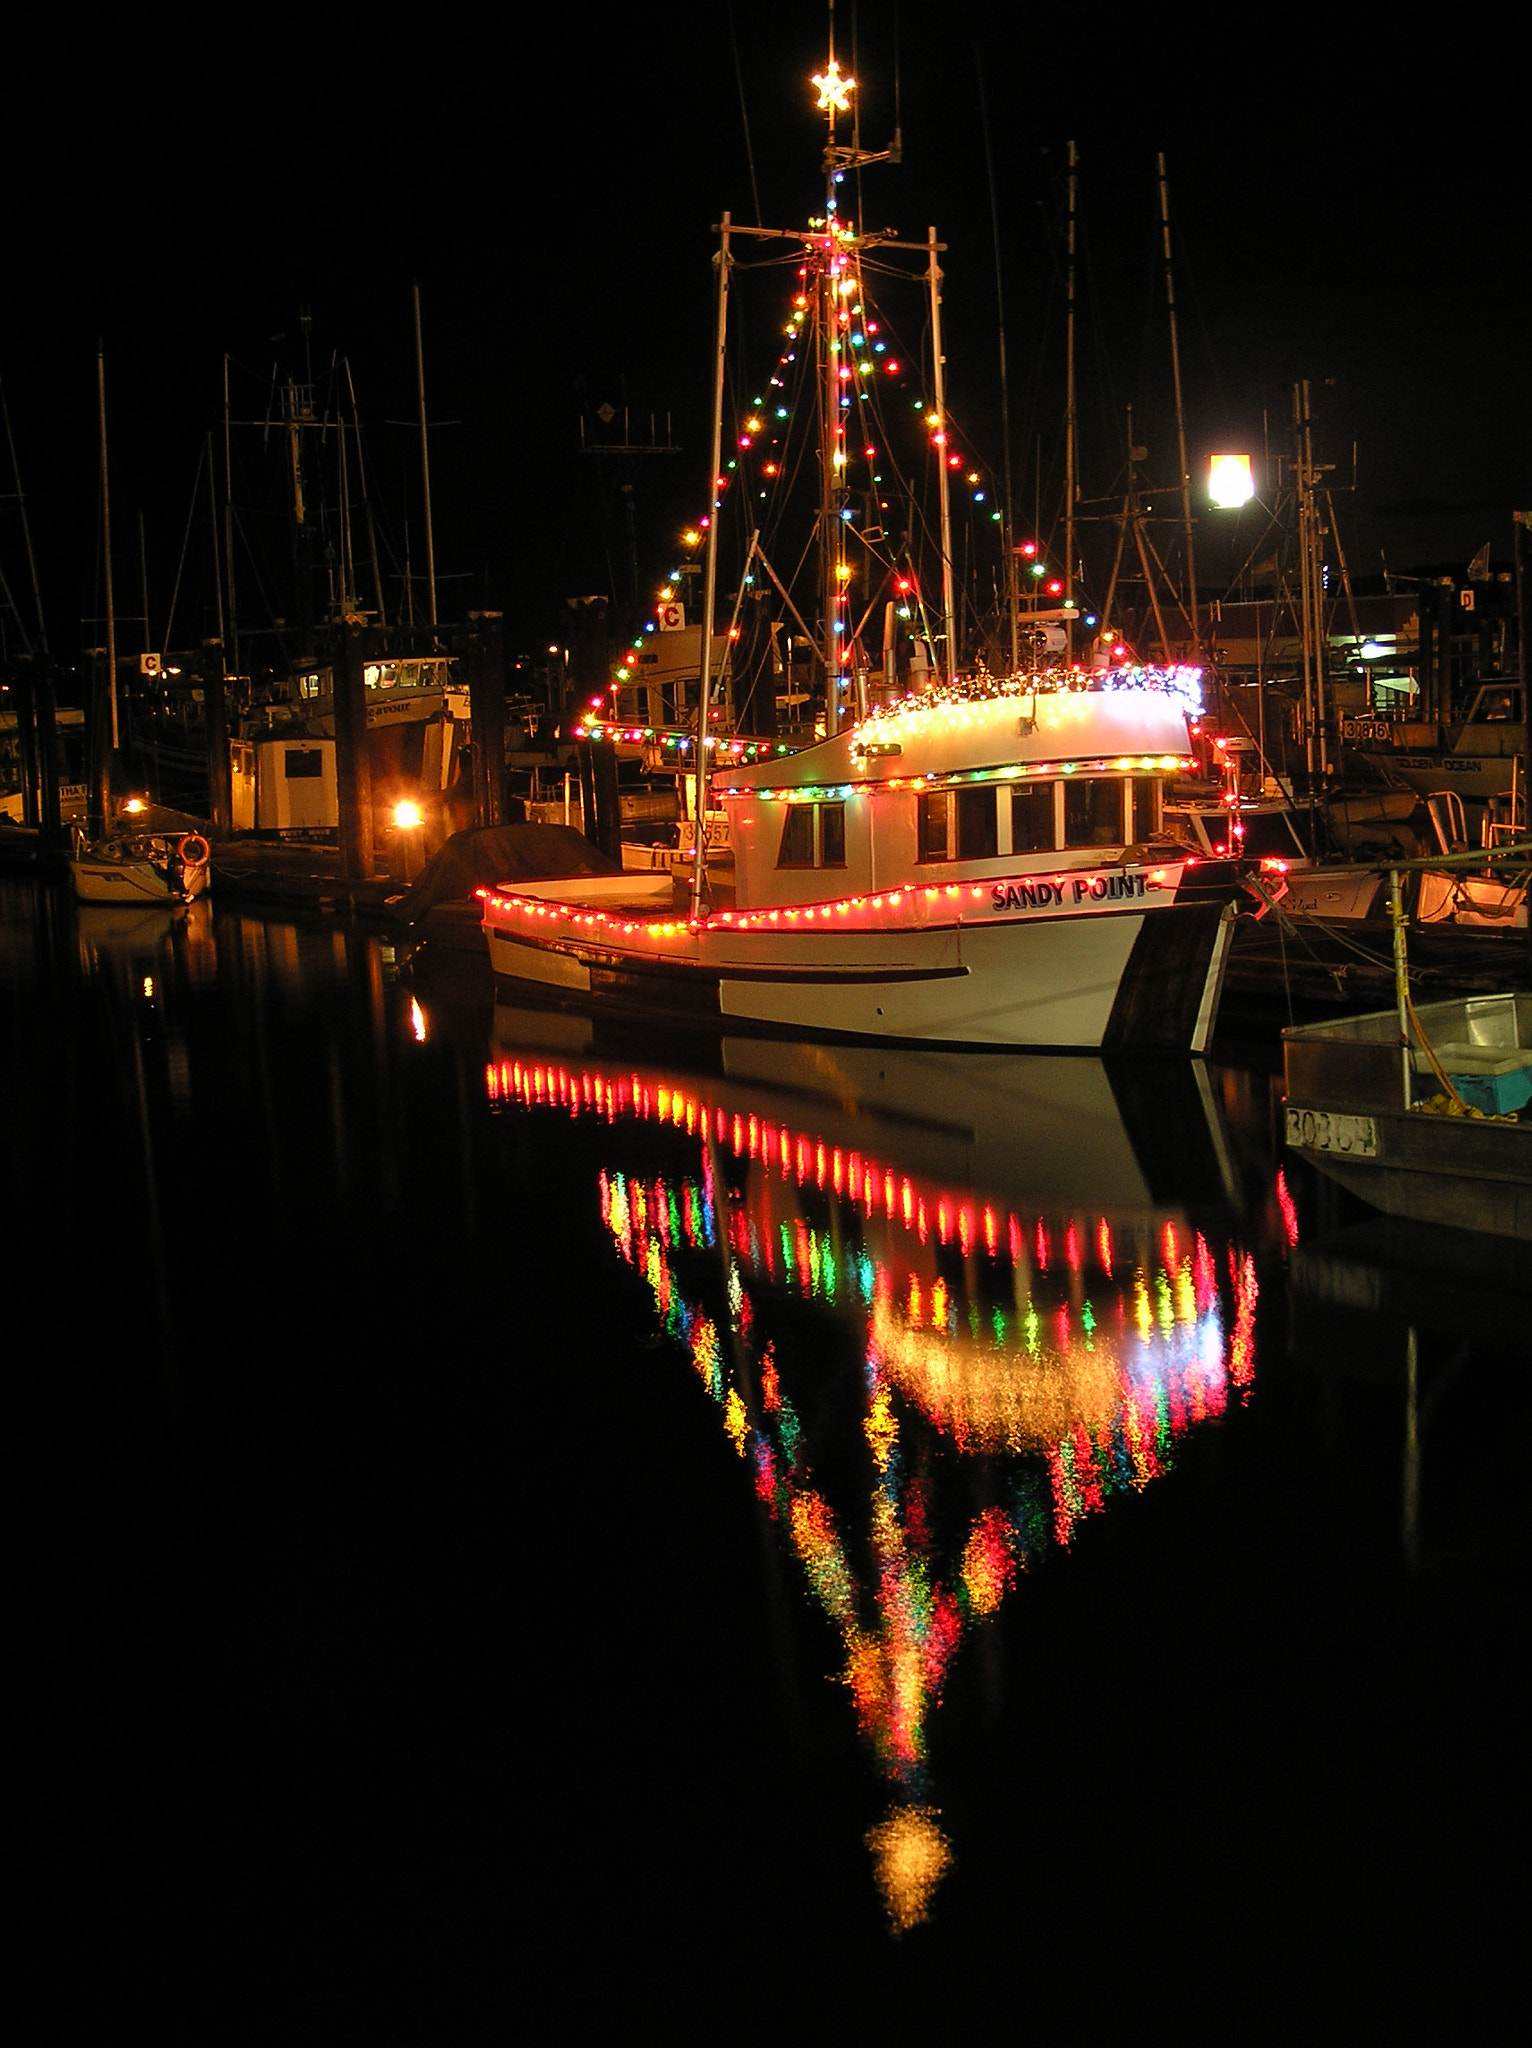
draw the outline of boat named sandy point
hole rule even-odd
[[[1203,1052],[1211,1039],[1233,914],[1231,872],[1162,837],[1162,783],[1189,765],[1187,714],[1198,693],[1196,670],[1121,668],[955,684],[904,699],[801,751],[716,770],[710,799],[727,813],[735,864],[735,902],[644,916],[580,901],[575,887],[551,897],[505,887],[481,891],[491,964],[497,976],[562,999],[796,1031],[931,1044]]]

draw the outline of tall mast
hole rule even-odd
[[[841,225],[836,187],[847,165],[861,164],[854,116],[851,150],[836,146],[837,116],[848,111],[856,80],[841,77],[835,55],[833,4],[831,0],[826,73],[815,78],[819,107],[827,117],[825,234],[820,296],[821,485],[820,532],[827,735],[838,729],[843,711],[843,687],[851,658],[845,509],[848,454],[844,376],[850,352],[849,292],[844,289],[852,271],[851,234]]]
[[[1075,367],[1075,282],[1077,162],[1076,143],[1068,142],[1067,282],[1066,295],[1065,551],[1064,576],[1065,644],[1066,666],[1072,666],[1074,655],[1073,581],[1075,566],[1074,522],[1076,495],[1076,451],[1077,433]]]
[[[705,561],[695,792],[694,871],[692,901],[692,917],[701,918],[705,908],[705,889],[708,710],[711,685],[713,626],[717,584],[718,542],[728,283],[731,215],[724,212],[719,231],[717,316],[716,320],[713,407],[708,498],[709,510],[708,537]]]
[[[228,603],[228,620],[234,669],[238,672],[240,664],[234,573],[230,415],[229,354],[225,352],[223,362],[224,506],[223,513],[224,581]]]
[[[1324,673],[1326,638],[1324,626],[1321,520],[1316,487],[1322,472],[1314,463],[1309,385],[1306,379],[1293,387],[1300,578],[1300,628],[1305,706],[1306,764],[1312,793],[1316,766],[1321,780],[1328,780],[1329,770]]]
[[[115,755],[120,746],[116,684],[116,651],[114,599],[113,590],[104,368],[104,352],[98,345],[98,398],[103,536],[104,588],[106,612],[108,705],[111,752]]]
[[[836,215],[828,213],[819,299],[821,446],[820,551],[827,735],[838,729],[843,650],[843,597],[846,580],[845,522],[841,518],[843,480],[847,455],[841,413],[838,371],[841,362],[840,283],[842,264],[837,252]]]
[[[933,391],[938,419],[937,436],[943,608],[945,651],[940,672],[942,680],[950,684],[955,678],[957,666],[956,624],[949,479],[946,451],[949,440],[945,405],[944,362],[940,321],[941,273],[937,260],[939,246],[934,225],[929,227],[927,244],[933,356]]]
[[[978,71],[979,98],[989,190],[995,273],[1001,415],[1003,483],[1003,530],[1005,537],[1005,590],[1008,625],[1009,671],[1014,676],[1020,668],[1018,563],[1014,534],[1010,414],[999,221],[982,64]]]
[[[218,639],[223,645],[226,628],[224,590],[219,561],[219,531],[214,460],[211,431],[205,437],[205,452],[208,476],[208,507],[212,548],[212,565]]]
[[[1187,455],[1172,266],[1168,206],[1168,185],[1164,153],[1160,152],[1157,158],[1163,251],[1169,325],[1187,567],[1188,603],[1188,622],[1195,656],[1201,645],[1193,538],[1189,469]]]
[[[44,657],[48,655],[46,629],[30,524],[27,513],[8,407],[0,383],[0,416],[3,420],[16,499],[18,505],[37,621],[38,645]]]
[[[429,624],[434,628],[438,623],[430,485],[427,421],[423,366],[423,353],[419,286],[416,282],[412,286],[419,423],[424,505]]]

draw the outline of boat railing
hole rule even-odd
[[[1512,761],[1511,787],[1501,810],[1501,799],[1491,798],[1483,821],[1483,838],[1485,847],[1492,849],[1527,837],[1527,815],[1523,757],[1517,754]]]

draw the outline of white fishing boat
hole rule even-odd
[[[836,210],[843,173],[882,159],[840,146],[835,126],[851,88],[832,62],[816,82],[829,124],[825,213],[805,230],[720,227],[713,430],[692,817],[725,816],[735,881],[728,901],[698,835],[690,909],[642,916],[502,885],[482,892],[490,961],[498,978],[557,998],[785,1031],[941,1045],[1204,1052],[1212,1033],[1232,922],[1233,874],[1167,838],[1163,826],[1163,783],[1194,766],[1187,716],[1201,709],[1199,669],[1117,665],[1044,667],[1043,634],[1030,636],[1033,667],[1000,677],[960,672],[948,485],[952,454],[942,379],[939,243],[862,234]],[[733,242],[746,235],[793,245],[794,300],[778,376],[780,409],[758,403],[737,438],[741,450],[769,437],[800,363],[815,365],[798,410],[818,425],[817,585],[802,602],[819,610],[815,658],[820,740],[797,751],[784,744],[714,747],[708,732],[721,510],[730,475],[722,456],[728,292]],[[911,252],[925,260],[932,371],[931,402],[919,401],[938,489],[942,608],[939,628],[926,623],[920,686],[899,695],[894,623],[919,577],[889,554],[873,425],[883,330],[867,294],[862,258],[873,250]],[[752,580],[788,597],[787,580],[768,559],[751,531],[729,643]],[[880,614],[886,621],[881,661],[856,654],[863,627]],[[757,477],[764,497],[782,466],[774,453]],[[861,499],[848,478],[864,459],[870,496]],[[850,590],[866,593],[859,624]]]
[[[1233,915],[1216,871],[1160,833],[1161,782],[1189,756],[1185,714],[1194,672],[1137,670],[1020,681],[914,697],[800,753],[729,772],[714,793],[729,818],[737,878],[733,905],[644,918],[502,887],[484,892],[484,924],[495,975],[563,996],[805,1031],[938,1044],[1204,1052],[1210,1040]]]

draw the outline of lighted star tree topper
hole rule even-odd
[[[836,59],[832,55],[823,74],[814,74],[811,81],[818,93],[817,105],[819,110],[826,111],[832,116],[849,110],[849,96],[856,86],[855,79],[841,77]]]

